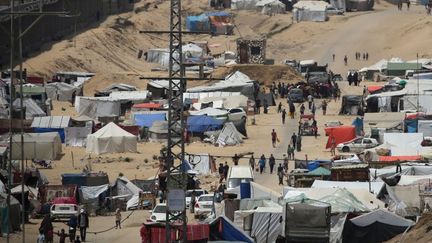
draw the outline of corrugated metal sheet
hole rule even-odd
[[[34,117],[31,127],[44,128],[64,128],[69,126],[70,118],[70,116],[47,116],[43,117]]]

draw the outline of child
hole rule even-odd
[[[121,229],[121,213],[119,208],[117,208],[115,213],[115,217],[116,229],[118,228]]]
[[[75,243],[81,243],[80,238],[79,236],[76,236],[76,238],[74,242]]]
[[[43,233],[43,230],[39,230],[39,235],[37,239],[37,243],[45,243],[45,237]]]
[[[65,243],[66,239],[69,235],[65,233],[65,230],[63,229],[61,229],[61,232],[59,232],[55,233],[59,236],[59,243]]]
[[[51,229],[49,230],[48,230],[46,238],[46,243],[53,243],[54,233],[52,229]]]

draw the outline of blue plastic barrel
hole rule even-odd
[[[242,181],[240,185],[240,198],[242,199],[247,198],[251,198],[251,192],[250,183],[248,182],[244,182]]]

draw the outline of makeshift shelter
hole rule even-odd
[[[203,133],[207,131],[213,131],[218,130],[222,128],[224,122],[223,120],[219,120],[206,115],[196,115],[194,116],[189,116],[187,119],[187,130],[188,132],[197,133]]]
[[[84,206],[88,212],[95,212],[101,206],[99,202],[103,202],[104,197],[108,196],[108,193],[109,185],[107,184],[103,185],[97,186],[84,186],[80,187],[79,192],[80,190],[80,203],[85,205]]]
[[[59,134],[56,132],[48,132],[44,133],[23,133],[24,147],[24,159],[33,160],[54,160],[58,158],[62,151],[61,140]],[[21,160],[21,135],[15,133],[12,138],[13,143],[12,146],[12,160]]]
[[[92,127],[90,126],[87,126],[83,127],[68,127],[64,128],[65,142],[66,146],[79,147],[85,147],[87,143],[87,138],[92,132]]]
[[[94,95],[97,96],[109,96],[110,93],[118,91],[135,91],[137,90],[135,86],[130,85],[122,83],[114,83],[103,89],[95,93],[100,95]]]
[[[276,204],[272,206],[266,207],[258,207],[255,209],[249,210],[245,210],[239,211],[242,215],[246,222],[250,222],[250,225],[244,225],[243,227],[250,230],[250,236],[257,242],[275,242],[277,238],[282,232],[282,223],[279,221],[282,216],[283,210],[282,206]]]
[[[151,94],[152,99],[167,98],[168,98],[169,84],[169,80],[153,80],[147,84],[147,89]],[[179,84],[179,80],[173,80],[174,84],[177,84],[172,86],[173,90],[176,91],[178,90],[177,85]]]
[[[407,69],[408,70],[418,70],[422,69],[422,64],[420,63],[399,62],[398,62],[388,62],[387,67],[385,74],[388,76],[392,76],[405,77]]]
[[[201,32],[209,32],[210,30],[210,22],[208,16],[201,14],[203,15],[193,16],[187,16],[186,19],[186,28],[188,31]]]
[[[206,13],[204,14],[208,16],[210,22],[211,32],[212,34],[221,35],[230,35],[232,34],[234,29],[234,25],[232,23],[232,17],[230,13],[225,12],[221,11],[223,12],[216,12]]]
[[[81,87],[77,87],[73,85],[61,82],[56,82],[52,83],[49,83],[45,84],[45,86],[48,99],[49,97],[51,100],[68,101],[72,101],[74,95],[80,95],[82,89]]]
[[[112,100],[108,97],[83,97],[77,96],[75,102],[75,108],[79,116],[84,115],[94,119],[100,117],[111,117],[120,116],[121,112],[120,107],[120,102]]]
[[[242,229],[240,229],[231,222],[227,217],[223,216],[219,216],[219,217],[210,222],[210,231],[209,240],[212,241],[233,241],[242,242],[253,243],[256,241],[244,233]]]
[[[198,103],[194,103],[193,106],[196,107],[195,104],[200,104],[200,108],[204,106],[211,105],[211,107],[216,108],[231,109],[240,107],[246,110],[248,106],[248,99],[246,96],[242,95],[233,95],[235,96],[217,97],[206,97],[199,99]]]
[[[381,181],[371,182],[363,182],[355,181],[357,182],[341,181],[337,181],[319,180],[315,180],[311,187],[312,188],[335,188],[340,189],[338,188],[351,189],[361,189],[369,192],[372,193],[377,196],[381,191],[384,187],[385,183]]]
[[[236,40],[237,48],[237,63],[244,64],[264,64],[264,62],[266,58],[266,38],[240,38]]]
[[[145,59],[148,62],[153,63],[157,63],[163,67],[168,67],[170,58],[169,57],[169,49],[151,49],[146,52]],[[177,57],[179,56],[177,52],[176,52],[174,56]]]
[[[266,102],[268,106],[275,106],[276,104],[276,102],[273,94],[271,93],[265,93],[259,92],[257,96],[257,100],[259,100],[262,107]]]
[[[365,134],[368,134],[375,138],[377,138],[382,141],[380,138],[385,131],[394,130],[398,130],[403,131],[403,126],[405,117],[405,113],[389,112],[382,112],[380,113],[365,113],[363,121]]]
[[[258,0],[231,0],[231,9],[240,10],[252,10],[256,9],[256,4],[260,1]]]
[[[46,113],[33,99],[29,98],[24,98],[23,101],[23,107],[25,110],[25,119],[32,119],[33,117],[46,116]],[[16,98],[12,104],[14,109],[20,109],[21,105],[20,104],[20,98]]]
[[[354,212],[358,213],[369,212],[371,208],[369,208],[360,201],[350,192],[346,189],[341,188],[337,190],[336,191],[336,192],[330,195],[325,196],[319,199],[319,201],[323,202],[328,203],[331,205],[331,212],[334,213],[354,213]]]
[[[257,8],[262,14],[271,15],[277,14],[284,13],[286,8],[285,4],[277,0],[259,0],[256,5]]]
[[[62,179],[62,185],[73,185],[79,188],[83,186],[98,186],[102,185],[109,184],[109,179],[107,174],[102,172],[97,172],[99,173],[65,173],[61,175]]]
[[[87,136],[87,152],[92,153],[100,154],[105,153],[114,153],[133,152],[137,152],[137,137],[132,134],[127,132],[115,124],[116,123],[111,122],[96,132],[92,134]]]
[[[327,20],[327,12],[326,10],[329,5],[329,4],[323,1],[300,1],[293,5],[293,17],[296,22],[304,21],[323,22]]]
[[[378,209],[378,210],[347,220],[345,226],[343,234],[343,242],[350,242],[354,243],[359,242],[367,242],[374,243],[383,242],[391,239],[397,235],[402,233],[408,228],[416,224],[412,221],[399,216],[384,209]]]
[[[354,11],[352,10],[361,11],[368,11],[373,9],[374,4],[374,0],[347,0],[346,3],[346,10],[349,11]]]
[[[227,122],[222,129],[216,141],[216,142],[220,147],[232,145],[236,145],[244,142],[243,141],[243,140],[240,133],[237,130],[232,122]]]
[[[135,113],[137,114],[133,114],[134,124],[139,126],[142,127],[148,127],[148,128],[152,127],[153,123],[156,121],[165,121],[166,119],[166,115],[165,113],[149,114],[143,114]]]
[[[342,143],[347,142],[355,138],[356,136],[355,126],[340,126],[338,127],[329,127],[325,128],[325,133],[328,134],[328,139],[326,145],[326,149],[331,148],[332,144],[332,138],[336,139],[335,140],[335,145]]]
[[[115,101],[129,102],[131,101],[138,102],[142,102],[146,101],[149,97],[149,91],[145,90],[141,90],[137,91],[114,91],[109,94],[109,96],[110,100]]]
[[[63,144],[65,141],[65,133],[64,129],[67,128],[70,124],[70,116],[46,116],[44,117],[37,117],[33,118],[33,121],[31,125],[32,128],[35,133],[56,132],[58,132],[62,142]]]
[[[403,96],[407,94],[407,90],[405,89],[401,89],[403,90],[392,91],[374,94],[369,95],[366,97],[367,111],[370,112],[394,112],[398,111],[399,107],[400,100]]]
[[[222,120],[226,120],[229,113],[228,111],[223,110],[210,107],[209,107],[196,111],[189,111],[189,112],[191,116],[202,116],[202,115],[211,117],[216,118]]]
[[[359,114],[363,112],[363,96],[357,95],[346,95],[342,96],[342,101],[341,108],[339,114],[342,115],[361,115]]]
[[[418,120],[418,133],[422,133],[424,137],[432,137],[432,120]]]

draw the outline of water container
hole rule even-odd
[[[250,183],[245,181],[242,181],[240,185],[240,198],[242,199],[247,198],[251,198],[251,192]]]

